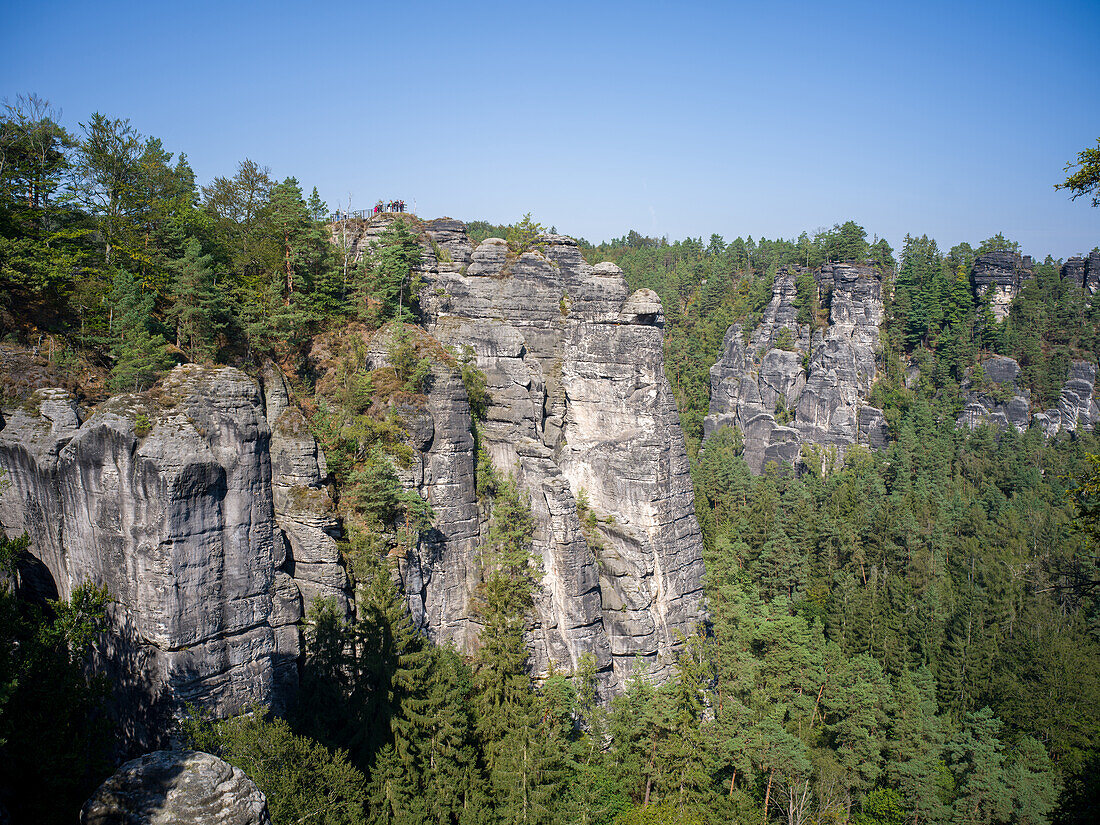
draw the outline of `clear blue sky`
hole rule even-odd
[[[161,138],[169,151],[186,152],[201,182],[229,174],[245,156],[319,190],[332,207],[352,196],[353,209],[367,207],[380,197],[415,201],[419,215],[511,222],[529,210],[538,221],[596,242],[636,229],[654,235],[787,237],[852,218],[898,247],[905,232],[933,235],[944,249],[964,239],[976,243],[1000,230],[1034,254],[1064,257],[1100,245],[1100,210],[1053,190],[1069,160],[1100,137],[1100,2],[691,2],[326,2],[0,2],[0,97],[33,92],[50,99],[73,130],[96,109]]]

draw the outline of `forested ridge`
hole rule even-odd
[[[442,352],[416,324],[420,242],[416,217],[393,223],[362,263],[350,262],[331,241],[327,206],[292,177],[279,182],[253,160],[200,188],[186,159],[124,121],[97,114],[69,133],[44,101],[31,97],[11,106],[0,121],[0,320],[7,401],[20,401],[27,364],[94,403],[114,391],[146,391],[174,362],[223,363],[254,372],[265,358],[282,364],[326,454],[336,483],[357,607],[353,621],[320,601],[309,614],[298,704],[281,720],[254,715],[220,722],[194,715],[180,735],[243,768],[267,794],[275,822],[496,823],[835,822],[888,823],[1092,821],[1100,730],[1100,616],[1096,613],[1100,451],[1091,433],[1045,440],[1039,430],[956,430],[962,383],[993,352],[1017,358],[1037,409],[1054,401],[1074,357],[1096,361],[1099,301],[1062,278],[1054,258],[1037,264],[1000,323],[968,275],[976,254],[1017,248],[1003,236],[946,251],[914,232],[897,252],[852,221],[792,240],[656,239],[637,234],[582,248],[589,262],[617,262],[632,288],[651,287],[664,303],[666,364],[687,438],[706,558],[709,624],[684,641],[674,680],[656,687],[639,678],[609,703],[597,694],[593,661],[536,682],[528,671],[523,632],[540,571],[530,556],[531,517],[523,490],[482,452],[476,479],[491,524],[482,549],[486,571],[475,601],[483,629],[476,656],[429,644],[415,632],[389,567],[388,552],[433,518],[429,505],[400,487],[391,465],[407,449],[385,399],[422,390],[429,357],[448,359],[460,370],[476,415],[489,399],[469,353]],[[780,267],[799,267],[799,322],[824,325],[827,309],[807,273],[829,261],[872,262],[891,284],[880,376],[871,397],[890,423],[891,441],[882,452],[851,448],[842,466],[773,467],[754,478],[741,456],[741,435],[726,428],[702,443],[709,374],[731,323],[756,324]],[[108,770],[112,734],[96,711],[108,687],[79,667],[108,595],[84,589],[72,604],[43,607],[15,599],[6,586],[1,591],[0,788],[12,813],[33,822],[67,821]],[[319,385],[302,358],[303,346],[319,335],[340,343],[347,325],[393,328],[392,367],[370,370],[348,342],[336,385]],[[510,227],[470,221],[470,239],[506,236],[513,253],[536,246],[540,227],[528,216]],[[6,541],[0,559],[10,569],[26,548]]]

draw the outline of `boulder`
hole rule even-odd
[[[212,755],[198,751],[159,750],[126,763],[96,791],[80,811],[80,825],[271,825],[266,799],[254,783],[239,769]]]

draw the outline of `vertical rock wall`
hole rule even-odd
[[[425,232],[422,302],[427,332],[456,352],[471,346],[478,367],[486,373],[492,400],[479,434],[497,469],[514,475],[530,498],[536,525],[533,548],[544,572],[529,635],[536,675],[550,667],[572,669],[586,652],[593,654],[607,686],[621,685],[638,660],[656,677],[667,674],[678,639],[702,619],[702,542],[694,511],[686,452],[671,390],[663,371],[663,318],[658,297],[647,289],[630,296],[620,269],[609,264],[587,265],[573,239],[543,235],[537,250],[511,256],[503,239],[489,239],[473,250],[460,222],[444,219],[416,225]],[[473,650],[479,629],[469,603],[481,575],[477,544],[487,525],[476,498],[468,401],[454,372],[438,367],[427,400],[432,436],[423,443],[415,484],[436,510],[438,530],[405,558],[403,579],[412,612],[430,636]],[[596,525],[583,530],[577,508],[582,489]],[[381,230],[365,224],[354,240],[360,253]]]
[[[796,279],[801,269],[788,267],[776,274],[772,299],[747,341],[741,324],[727,330],[721,358],[711,369],[711,408],[703,424],[706,438],[722,426],[739,426],[744,438],[744,457],[754,472],[760,473],[768,462],[796,464],[804,444],[834,446],[841,454],[846,446],[858,442],[877,448],[885,443],[887,433],[882,411],[865,404],[877,374],[877,359],[880,351],[879,328],[884,318],[881,274],[873,267],[839,264],[826,266],[814,273],[820,294],[829,298],[829,322],[823,330],[797,324]]]
[[[82,423],[72,397],[60,390],[42,390],[25,406],[5,412],[0,438],[0,463],[10,484],[0,497],[0,519],[10,534],[29,533],[33,552],[44,563],[62,599],[85,581],[108,587],[116,629],[103,650],[123,696],[125,733],[138,741],[157,727],[153,715],[191,701],[221,715],[258,702],[280,707],[296,688],[302,594],[341,596],[344,584],[333,541],[322,531],[330,525],[331,501],[319,482],[323,472],[313,440],[287,405],[281,377],[271,372],[267,408],[277,424],[273,435],[258,384],[237,369],[180,366],[150,393],[112,397]]]
[[[486,371],[493,400],[480,432],[496,466],[515,475],[530,496],[536,521],[535,550],[545,570],[531,634],[536,672],[543,672],[551,659],[559,667],[574,667],[583,653],[592,653],[612,684],[621,684],[639,658],[655,675],[667,672],[679,633],[687,634],[701,618],[702,539],[695,517],[686,453],[671,390],[663,371],[663,320],[658,298],[648,290],[629,296],[621,270],[609,264],[587,265],[571,238],[544,236],[544,248],[512,259],[500,239],[488,239],[464,260],[461,243],[451,245],[452,263],[434,261],[422,299],[430,329],[442,342],[472,346],[480,368]],[[578,498],[583,490],[594,519],[587,537],[578,517]],[[452,604],[450,609],[468,613],[466,606]]]
[[[1031,270],[1032,261],[1030,257],[1007,251],[997,251],[979,255],[975,260],[971,270],[971,279],[978,294],[989,298],[992,311],[998,322],[1004,320],[1008,315],[1012,300],[1018,292],[1023,281],[1032,275]]]

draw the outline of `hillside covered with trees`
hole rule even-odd
[[[327,205],[294,178],[278,181],[252,160],[201,188],[186,158],[127,122],[96,113],[70,133],[45,102],[32,97],[10,106],[0,121],[0,361],[5,404],[18,404],[36,381],[72,388],[87,405],[114,393],[147,391],[175,362],[232,364],[254,374],[266,358],[282,365],[326,455],[338,494],[344,554],[357,602],[354,619],[321,601],[310,608],[298,703],[282,720],[264,712],[221,722],[195,714],[178,734],[244,769],[267,795],[275,823],[711,823],[1028,823],[1093,821],[1100,764],[1100,622],[1096,557],[1100,531],[1100,447],[1091,433],[1045,440],[1039,430],[957,430],[962,381],[992,352],[1017,358],[1036,406],[1054,402],[1072,360],[1100,355],[1100,301],[1061,277],[1059,260],[1043,259],[999,323],[969,278],[975,255],[1017,247],[1002,236],[944,251],[927,235],[908,235],[899,251],[852,221],[792,240],[656,239],[637,234],[582,248],[589,263],[613,261],[633,288],[653,288],[665,307],[665,361],[687,439],[697,512],[705,541],[709,624],[684,641],[673,679],[659,686],[638,677],[616,698],[598,696],[592,663],[536,681],[529,671],[523,632],[535,582],[529,502],[506,470],[479,461],[478,492],[491,519],[484,545],[487,574],[476,601],[484,629],[476,656],[431,645],[415,632],[389,566],[388,550],[434,517],[428,503],[402,489],[391,466],[407,448],[385,399],[423,391],[428,355],[455,360],[476,414],[485,402],[484,379],[466,353],[435,354],[417,326],[421,243],[416,217],[392,225],[362,262],[350,261],[332,241]],[[892,286],[874,401],[890,422],[891,442],[878,453],[853,447],[842,467],[773,467],[757,478],[744,463],[739,432],[725,429],[703,443],[709,375],[729,325],[759,319],[780,266],[814,268],[831,261],[873,262]],[[28,822],[70,821],[83,800],[110,771],[115,736],[101,712],[109,683],[80,669],[110,594],[86,590],[70,604],[33,604],[2,583],[0,595],[0,802]],[[365,370],[356,355],[333,385],[320,385],[306,367],[304,346],[353,325],[395,330],[391,369]],[[509,227],[470,222],[471,240],[501,234],[515,251],[537,247],[539,226],[528,217]],[[800,281],[800,316],[812,323],[823,311],[811,282]],[[13,571],[26,547],[5,540],[0,564]]]

